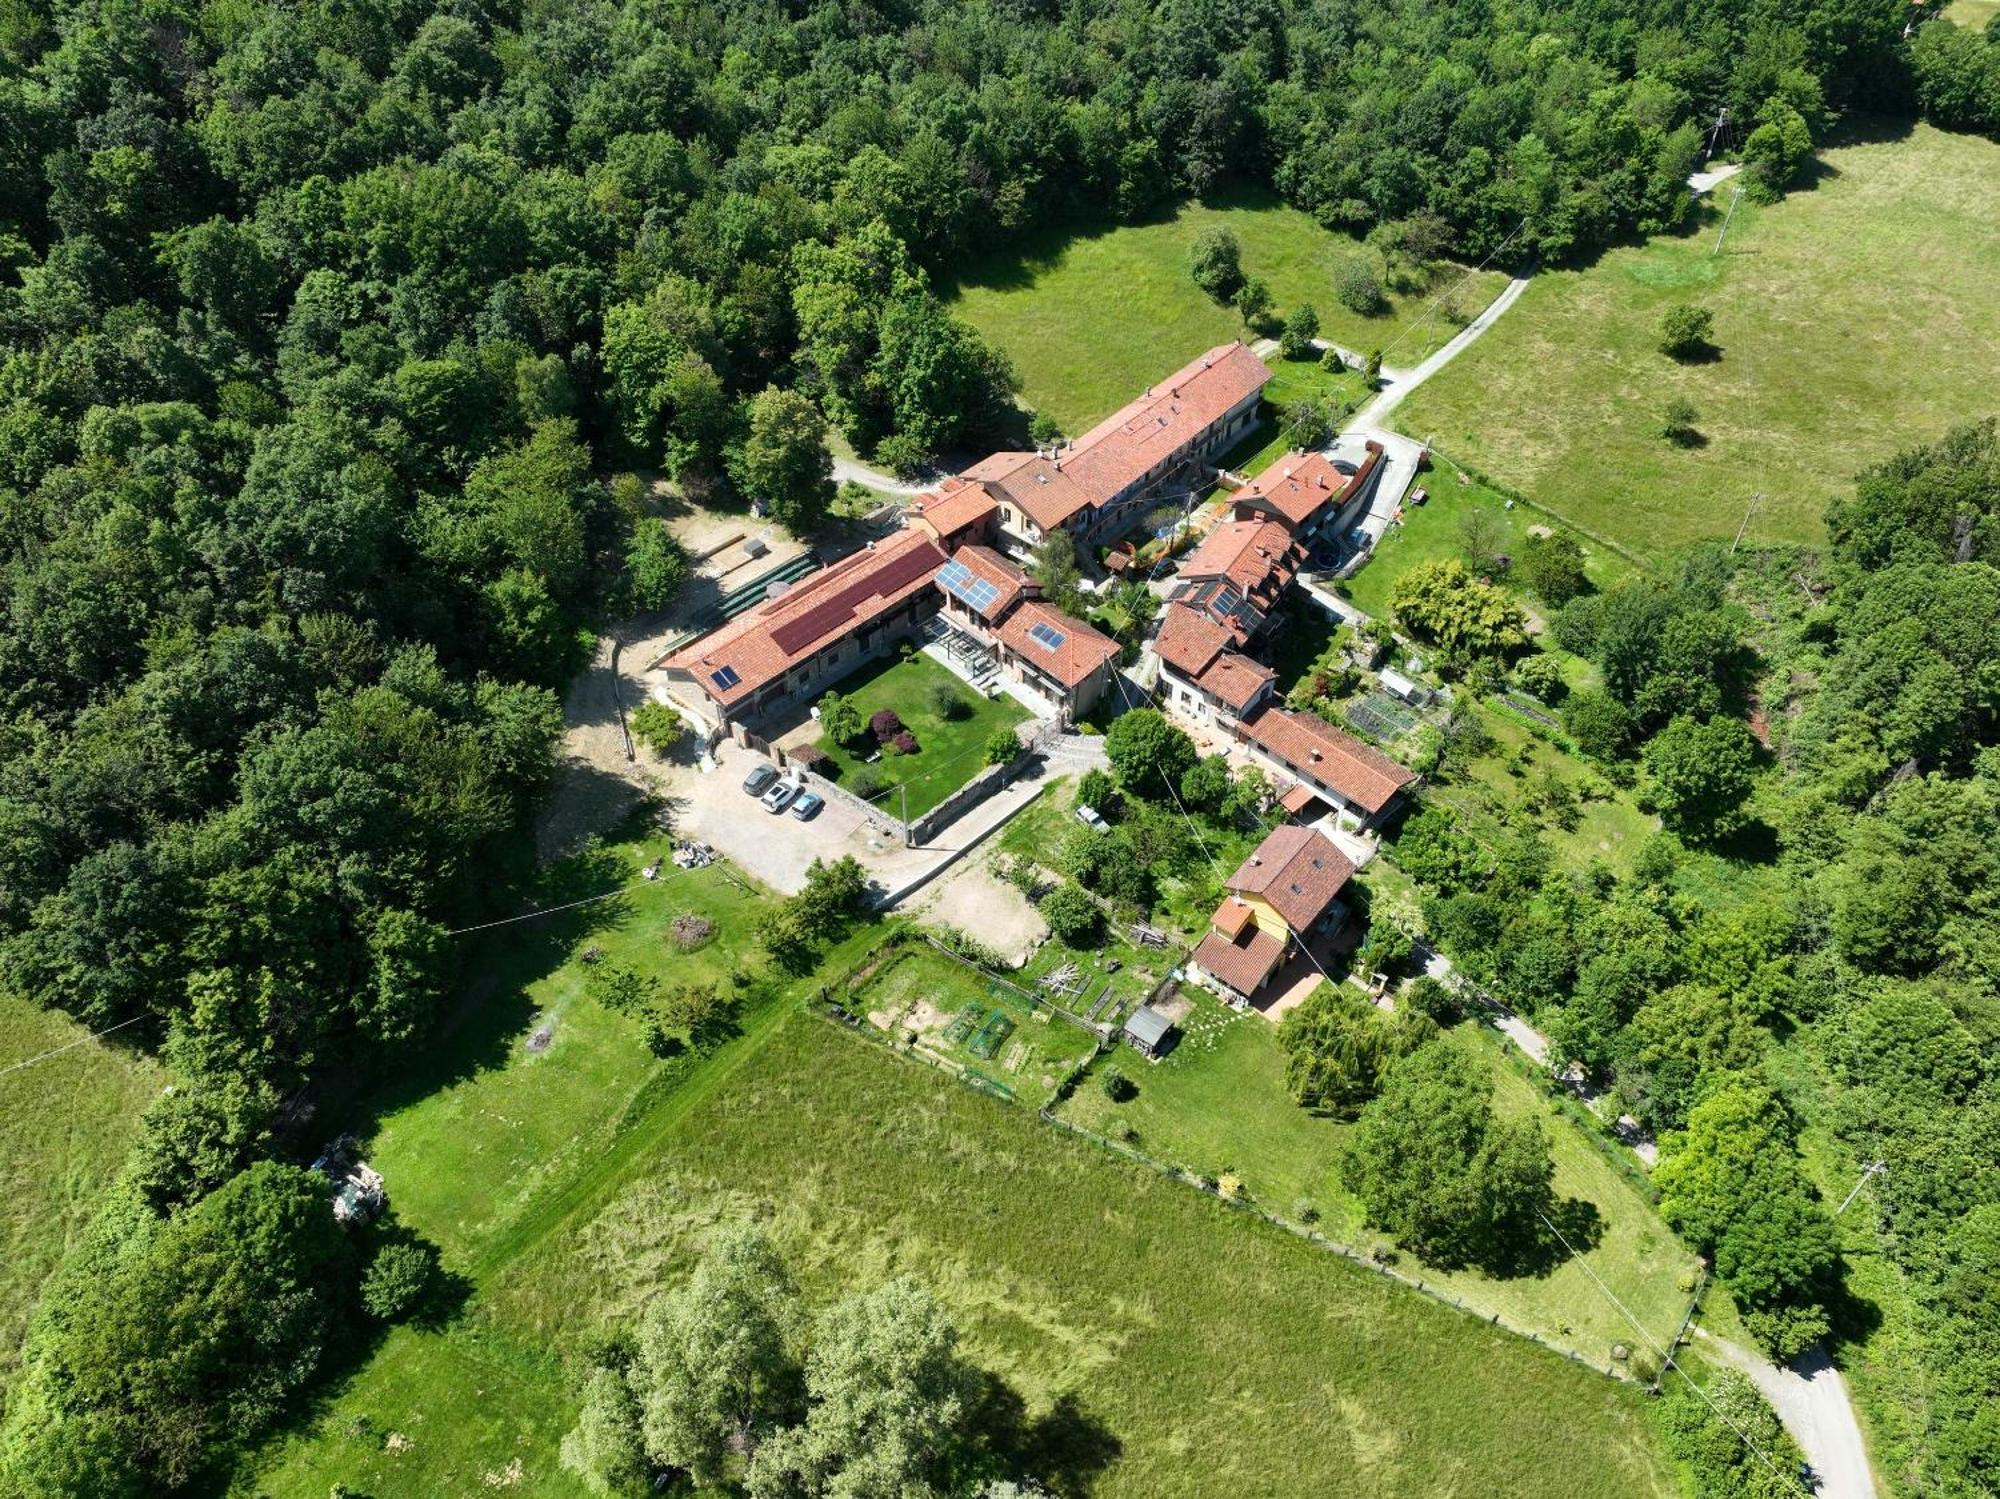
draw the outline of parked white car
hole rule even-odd
[[[800,793],[801,787],[799,783],[788,780],[779,780],[765,791],[759,801],[768,812],[775,814],[783,812]]]

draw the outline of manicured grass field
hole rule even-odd
[[[1341,1493],[1671,1494],[1673,1484],[1655,1454],[1639,1395],[1132,1166],[806,1015],[788,1021],[707,1106],[691,1114],[645,1172],[590,1225],[520,1265],[500,1304],[530,1335],[570,1343],[599,1318],[632,1307],[667,1273],[677,1272],[715,1221],[754,1217],[779,1239],[811,1293],[824,1298],[907,1271],[936,1286],[966,1329],[968,1353],[1019,1391],[1033,1420],[1055,1409],[1073,1435],[1067,1492],[1115,1453],[1090,1490],[1098,1496]]]
[[[1985,31],[1995,17],[2000,14],[2000,0],[1953,0],[1944,13],[1946,19],[1973,30]]]
[[[1188,251],[1203,229],[1225,224],[1239,237],[1245,274],[1267,281],[1280,317],[1305,301],[1319,312],[1323,336],[1360,351],[1393,344],[1390,364],[1414,363],[1454,334],[1457,327],[1426,307],[1444,287],[1417,297],[1394,297],[1390,313],[1366,319],[1347,311],[1333,296],[1334,275],[1350,258],[1373,255],[1357,240],[1321,227],[1311,217],[1263,196],[1237,201],[1183,204],[1170,218],[1089,232],[1058,234],[975,267],[957,286],[953,308],[1015,362],[1025,403],[1054,417],[1073,436],[1136,396],[1148,385],[1212,345],[1238,337],[1252,339],[1235,310],[1215,304],[1193,284],[1187,269]],[[1485,306],[1506,281],[1500,272],[1480,272],[1458,284],[1452,298],[1467,318]]]
[[[1717,225],[1608,252],[1585,270],[1545,270],[1492,330],[1396,409],[1395,424],[1520,490],[1580,528],[1624,545],[1651,561],[1702,537],[1732,537],[1755,493],[1765,494],[1745,533],[1754,540],[1817,542],[1824,505],[1863,467],[1997,407],[1991,379],[2000,323],[1991,270],[2000,260],[2000,143],[1917,126],[1906,135],[1827,149],[1819,182],[1768,209],[1741,202],[1721,256],[1713,255]],[[1682,301],[1711,309],[1718,360],[1681,366],[1656,351],[1662,311]],[[1681,449],[1655,435],[1669,397],[1692,400],[1706,445]]]
[[[0,1076],[0,1291],[0,1392],[12,1381],[19,1349],[44,1284],[89,1224],[104,1188],[115,1175],[136,1136],[138,1118],[166,1081],[164,1071],[140,1053],[111,1043],[89,1042]],[[82,1039],[85,1028],[9,994],[0,993],[0,1070]]]
[[[893,709],[917,739],[918,751],[907,756],[887,750],[872,767],[887,787],[907,787],[907,812],[912,818],[936,806],[985,766],[985,745],[997,729],[1022,722],[1030,716],[1020,704],[1005,694],[986,699],[940,664],[919,652],[903,660],[889,659],[872,663],[839,683],[834,690],[853,699],[864,721],[883,708]],[[818,743],[837,764],[843,784],[851,784],[868,751],[859,754],[822,736]],[[948,720],[937,711],[932,694],[940,686],[954,692],[968,710],[962,718]],[[906,806],[899,791],[891,789],[880,803],[899,817]]]
[[[1313,1116],[1293,1103],[1284,1086],[1285,1058],[1272,1024],[1262,1016],[1231,1011],[1200,993],[1185,1036],[1166,1058],[1151,1064],[1124,1047],[1098,1061],[1062,1108],[1063,1116],[1108,1137],[1136,1129],[1136,1147],[1159,1160],[1219,1179],[1234,1176],[1253,1200],[1295,1221],[1309,1207],[1326,1236],[1365,1250],[1388,1242],[1365,1226],[1363,1210],[1341,1182],[1339,1155],[1350,1126]],[[1678,1326],[1689,1296],[1683,1284],[1694,1262],[1632,1185],[1501,1057],[1502,1040],[1469,1023],[1456,1028],[1450,1039],[1486,1057],[1492,1065],[1497,1109],[1505,1116],[1541,1116],[1554,1146],[1557,1196],[1592,1202],[1603,1220],[1603,1238],[1583,1260],[1663,1346]],[[1496,1279],[1473,1270],[1434,1271],[1405,1256],[1400,1267],[1487,1315],[1494,1314],[1603,1364],[1615,1343],[1644,1346],[1580,1263],[1565,1261],[1546,1275]],[[1099,1073],[1120,1070],[1138,1086],[1138,1097],[1115,1105],[1103,1091]]]

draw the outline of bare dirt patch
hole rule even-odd
[[[916,910],[922,924],[956,928],[1003,958],[1011,968],[1024,964],[1048,934],[1048,926],[1020,892],[993,875],[989,855],[972,857],[937,883]]]

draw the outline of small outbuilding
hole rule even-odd
[[[1393,669],[1385,668],[1378,674],[1383,691],[1415,707],[1426,707],[1431,699],[1428,689]]]
[[[358,1156],[358,1143],[351,1136],[343,1135],[329,1146],[311,1167],[328,1180],[330,1204],[337,1222],[344,1228],[359,1228],[373,1222],[387,1205],[386,1191],[383,1177]]]
[[[1167,1015],[1149,1005],[1140,1005],[1126,1021],[1123,1032],[1125,1040],[1140,1054],[1149,1058],[1157,1058],[1170,1048],[1175,1027]]]

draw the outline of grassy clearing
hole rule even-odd
[[[45,1281],[72,1249],[93,1216],[99,1197],[135,1140],[139,1116],[166,1081],[164,1071],[142,1054],[102,1043],[87,1043],[0,1077],[0,1138],[7,1142],[0,1164],[0,1392],[13,1379],[19,1349]],[[0,1069],[78,1041],[86,1035],[83,1026],[0,992]]]
[[[1333,296],[1334,275],[1348,260],[1373,252],[1267,196],[1245,196],[1226,202],[1184,204],[1168,219],[1083,233],[1054,234],[974,268],[955,288],[953,308],[1013,360],[1022,380],[1022,399],[1076,434],[1139,394],[1149,383],[1216,343],[1248,335],[1236,310],[1215,305],[1194,285],[1187,272],[1187,254],[1197,236],[1210,226],[1226,225],[1239,237],[1245,274],[1267,281],[1280,317],[1304,301],[1315,304],[1326,338],[1356,349],[1395,344],[1390,363],[1414,363],[1457,331],[1438,314],[1420,315],[1435,294],[1393,298],[1389,314],[1365,319],[1348,311]],[[1505,275],[1482,271],[1460,284],[1453,297],[1467,317],[1483,307],[1505,283]]]
[[[758,1218],[780,1239],[812,1294],[827,1296],[907,1271],[937,1286],[966,1329],[969,1353],[1020,1392],[1032,1417],[1057,1410],[1079,1453],[1118,1454],[1092,1488],[1097,1495],[1288,1493],[1672,1493],[1672,1481],[1654,1452],[1640,1396],[1127,1164],[804,1015],[786,1024],[708,1107],[689,1117],[644,1175],[583,1230],[522,1264],[499,1301],[530,1332],[560,1343],[637,1305],[662,1273],[679,1270],[717,1219]],[[1070,1468],[1072,1481],[1088,1478],[1093,1460]],[[1523,1416],[1560,1409],[1560,1422]]]
[[[1516,556],[1533,528],[1558,529],[1559,521],[1519,502],[1509,508],[1508,497],[1441,459],[1419,481],[1430,496],[1424,505],[1405,508],[1402,520],[1385,531],[1368,562],[1339,588],[1339,592],[1373,617],[1390,618],[1390,597],[1396,584],[1412,567],[1432,561],[1463,558],[1461,537],[1465,514],[1475,510],[1494,518],[1502,552]],[[1598,588],[1607,588],[1636,571],[1629,561],[1612,550],[1579,536],[1585,555],[1585,571]],[[1513,589],[1526,607],[1539,614],[1543,606],[1523,590]],[[1504,571],[1494,581],[1513,588]]]
[[[1011,696],[982,697],[936,661],[918,652],[906,659],[877,661],[839,683],[834,690],[853,699],[864,721],[883,708],[893,709],[917,739],[918,751],[907,756],[886,751],[873,767],[887,787],[907,786],[907,812],[914,817],[936,806],[985,766],[984,747],[996,729],[1020,723],[1030,716]],[[866,758],[823,737],[817,743],[835,762],[841,777],[850,783]],[[932,694],[938,688],[950,690],[966,709],[964,717],[949,720],[937,711]],[[883,799],[883,805],[901,816],[905,803],[893,788]]]
[[[1953,0],[1944,12],[1945,18],[1969,29],[1984,31],[1988,28],[1996,16],[2000,16],[2000,0]]]
[[[1285,411],[1301,400],[1332,403],[1337,411],[1351,411],[1365,400],[1369,392],[1360,374],[1352,371],[1331,372],[1321,368],[1316,359],[1290,361],[1274,353],[1268,360],[1275,376],[1264,389],[1260,425],[1220,460],[1222,468],[1254,478],[1289,448],[1282,431]]]
[[[1747,527],[1753,540],[1817,542],[1824,504],[1863,466],[1993,408],[1992,350],[2000,344],[2000,300],[1992,297],[1990,267],[2000,262],[2000,143],[1918,126],[1903,138],[1870,140],[1826,150],[1819,184],[1769,209],[1740,204],[1723,255],[1712,256],[1717,226],[1608,252],[1586,270],[1543,272],[1495,328],[1397,408],[1396,425],[1520,489],[1570,522],[1655,560],[1692,540],[1733,534],[1754,492],[1767,496]],[[1713,310],[1719,359],[1682,366],[1657,353],[1657,327],[1664,308],[1688,300]],[[1695,403],[1706,445],[1680,449],[1655,436],[1666,401],[1678,395]]]
[[[1182,1043],[1160,1063],[1148,1063],[1124,1048],[1101,1059],[1061,1109],[1066,1118],[1109,1137],[1134,1129],[1137,1149],[1201,1175],[1238,1178],[1252,1199],[1289,1218],[1311,1209],[1328,1237],[1368,1250],[1388,1243],[1364,1225],[1362,1208],[1342,1184],[1338,1158],[1350,1126],[1315,1117],[1293,1103],[1284,1086],[1284,1057],[1273,1026],[1261,1016],[1232,1012],[1201,994]],[[1497,1109],[1505,1116],[1541,1116],[1554,1146],[1557,1195],[1594,1203],[1603,1224],[1602,1239],[1583,1259],[1662,1345],[1669,1339],[1687,1306],[1693,1258],[1671,1235],[1645,1200],[1501,1055],[1503,1040],[1468,1024],[1452,1032],[1451,1041],[1474,1049],[1492,1064]],[[1402,1268],[1486,1315],[1495,1315],[1602,1364],[1615,1343],[1640,1346],[1632,1328],[1576,1261],[1560,1264],[1548,1274],[1500,1280],[1472,1271],[1436,1272],[1405,1259]],[[1124,1104],[1111,1103],[1098,1075],[1109,1068],[1133,1079],[1140,1094]]]

